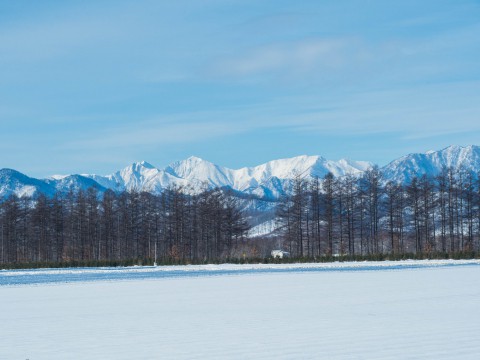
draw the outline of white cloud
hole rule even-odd
[[[359,41],[352,38],[340,38],[336,39],[310,39],[294,42],[268,45],[250,50],[246,54],[225,60],[216,66],[220,72],[227,74],[242,76],[275,71],[284,71],[298,73],[302,73],[309,72],[313,70],[337,68],[342,66],[346,62],[352,60],[352,56],[358,60],[364,52]]]

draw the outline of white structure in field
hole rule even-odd
[[[280,250],[272,250],[271,255],[274,258],[280,258],[278,259],[286,258],[290,256],[290,253],[286,251]]]

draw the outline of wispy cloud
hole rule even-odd
[[[161,115],[157,117],[120,125],[109,122],[100,132],[88,133],[65,145],[68,149],[85,149],[89,148],[98,150],[140,147],[145,148],[166,148],[170,146],[197,143],[213,143],[218,139],[238,134],[255,133],[270,129],[283,129],[292,133],[304,133],[334,136],[340,138],[347,136],[362,136],[386,133],[395,133],[407,140],[441,136],[450,133],[461,133],[467,131],[480,131],[480,124],[477,120],[480,112],[480,103],[475,103],[476,95],[480,90],[480,82],[463,82],[455,84],[439,85],[427,85],[413,89],[375,91],[346,94],[341,100],[335,95],[327,98],[313,94],[308,100],[303,96],[277,99],[254,106],[230,108],[219,111],[187,112],[169,116]],[[464,93],[464,97],[453,99],[454,94]]]
[[[191,121],[176,119],[160,118],[156,120],[149,120],[139,121],[121,126],[111,126],[102,130],[96,134],[86,134],[82,137],[74,141],[65,144],[64,148],[77,150],[86,149],[96,149],[100,151],[107,149],[121,149],[139,147],[146,149],[151,148],[162,148],[167,146],[198,142],[234,134],[243,131],[241,127],[234,123],[219,120],[217,115],[216,121],[199,121],[197,117]]]
[[[213,65],[214,72],[226,77],[243,80],[252,79],[271,83],[272,78],[306,83],[327,83],[336,88],[348,84],[363,86],[376,82],[392,81],[391,86],[395,85],[394,81],[403,83],[407,81],[417,81],[422,78],[441,77],[445,78],[449,73],[470,72],[471,64],[465,69],[458,68],[458,64],[468,59],[477,51],[476,43],[480,29],[480,24],[476,23],[457,27],[453,30],[436,32],[413,36],[380,37],[376,39],[366,37],[362,34],[338,37],[309,37],[287,42],[275,42],[248,48],[239,48]],[[449,57],[443,60],[444,55]]]
[[[260,73],[279,71],[299,74],[306,73],[316,70],[325,70],[342,67],[347,61],[360,60],[365,56],[365,52],[357,38],[329,38],[319,39],[305,39],[301,41],[267,45],[253,49],[244,54],[231,59],[227,59],[217,65],[217,69],[221,72],[227,74],[241,76],[250,75]]]

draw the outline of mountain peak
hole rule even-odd
[[[201,162],[205,161],[205,160],[199,157],[193,155],[189,157],[185,160],[192,161],[197,161]]]
[[[193,166],[203,164],[209,166],[209,165],[216,166],[216,165],[209,161],[199,157],[195,156],[191,156],[186,159],[174,162],[172,165],[175,164],[175,165],[182,164],[188,164],[189,166]]]
[[[462,151],[476,151],[480,150],[480,147],[475,145],[459,146],[461,145],[450,145],[443,149],[438,151],[431,151],[434,152],[443,152]]]
[[[463,167],[467,170],[475,173],[479,171],[480,167],[480,147],[473,145],[465,146],[451,145],[438,151],[428,151],[425,153],[413,153],[402,157],[393,161],[381,169],[385,177],[395,182],[403,183],[411,181],[412,177],[425,175],[430,176],[435,176],[439,174],[443,168],[447,168],[451,167],[456,168]]]
[[[148,169],[155,169],[155,166],[154,166],[146,161],[142,160],[142,161],[138,163],[134,163],[134,167],[135,165],[140,166],[141,166]]]
[[[182,160],[178,160],[171,163],[164,169],[166,171],[173,174],[181,168],[185,169],[200,165],[210,165],[215,166],[214,164],[208,161],[196,156],[191,156],[187,158]]]

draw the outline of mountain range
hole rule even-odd
[[[86,174],[61,176],[57,175],[44,179],[36,179],[11,169],[0,169],[0,197],[4,198],[12,194],[19,196],[33,196],[41,192],[49,196],[57,192],[65,192],[93,187],[102,192],[108,189],[115,191],[143,191],[158,193],[171,186],[187,187],[193,193],[208,188],[228,188],[240,194],[251,195],[258,199],[273,200],[290,191],[294,178],[300,176],[308,178],[317,177],[321,178],[330,172],[336,177],[351,174],[357,177],[375,165],[365,161],[355,161],[344,159],[337,161],[328,160],[320,156],[309,156],[305,155],[286,159],[274,160],[258,166],[238,169],[231,169],[217,165],[197,157],[191,157],[185,160],[175,162],[164,168],[160,169],[144,161],[133,164],[110,175],[103,176]],[[411,180],[413,176],[420,176],[424,175],[435,176],[445,167],[463,168],[476,174],[480,171],[480,146],[451,146],[441,150],[410,154],[395,160],[380,169],[385,181],[405,183]]]

